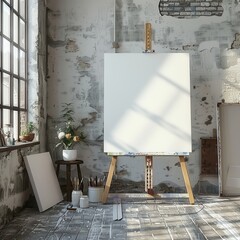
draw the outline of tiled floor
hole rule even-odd
[[[217,240],[222,239],[240,239],[240,197],[232,198],[204,197],[197,197],[195,205],[189,205],[187,198],[146,198],[146,195],[136,194],[131,194],[127,195],[120,195],[122,201],[123,219],[120,221],[113,221],[113,198],[117,196],[112,194],[109,199],[109,203],[104,205],[100,204],[91,204],[88,209],[67,210],[68,202],[61,203],[42,213],[38,212],[37,208],[28,208],[24,210],[8,225],[4,229],[0,230],[0,240],[27,239],[31,240],[40,239],[56,240],[61,239],[76,240],[115,239],[120,240],[129,239],[146,240],[153,239],[186,240],[190,239],[194,240],[203,239]]]

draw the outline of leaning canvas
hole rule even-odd
[[[62,201],[63,199],[62,193],[60,187],[55,171],[51,157],[48,151],[44,153],[35,154],[27,156],[24,160],[26,167],[32,187],[37,203],[40,212],[44,211],[49,208]]]

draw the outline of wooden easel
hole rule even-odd
[[[194,198],[190,181],[189,177],[185,160],[184,156],[179,156],[180,164],[185,185],[187,191],[190,204],[194,204]],[[109,169],[108,175],[104,191],[102,197],[102,203],[106,203],[112,180],[113,174],[115,170],[117,160],[117,156],[112,156],[112,159],[110,164]]]
[[[152,174],[153,156],[146,155],[148,156],[145,156],[145,190],[148,194],[154,195],[153,189]],[[184,156],[179,156],[180,164],[185,184],[186,189],[188,194],[190,204],[194,204],[194,197],[192,192],[192,188],[190,182],[188,173]],[[112,178],[115,171],[116,164],[117,160],[117,156],[112,156],[112,159],[110,165],[107,179],[104,191],[102,197],[102,203],[106,203],[111,184]],[[151,53],[155,52],[152,48],[152,32],[151,23],[146,23],[145,26],[145,49],[144,53]]]

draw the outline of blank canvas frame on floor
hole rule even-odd
[[[62,201],[63,199],[62,193],[60,187],[51,158],[49,152],[35,154],[27,156],[26,155],[25,162],[26,167],[32,187],[37,203],[40,212],[44,211],[49,208]]]

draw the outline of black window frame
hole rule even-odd
[[[14,128],[15,135],[12,137],[18,139],[21,130],[27,122],[28,116],[28,54],[28,0],[25,0],[24,7],[25,17],[21,16],[20,11],[20,0],[0,0],[0,11],[1,15],[0,20],[0,64],[0,128],[4,129],[4,110],[10,110],[10,126]],[[10,105],[3,105],[3,75],[7,73],[10,77]],[[3,4],[6,4],[10,9],[10,37],[3,34]],[[3,39],[4,39],[10,42],[10,71],[3,69]],[[25,36],[25,48],[21,46],[20,41],[20,19],[25,23]],[[21,76],[20,75],[20,51],[23,51],[25,54],[25,63],[21,64],[24,65],[25,71],[25,77]],[[14,38],[13,34],[14,28],[14,14],[17,15],[18,21],[18,43],[14,42]],[[14,73],[13,64],[14,59],[13,55],[14,51],[14,47],[16,47],[18,51],[18,74]],[[18,105],[14,107],[13,95],[14,97],[14,84],[13,86],[14,79],[17,79],[18,85],[17,91],[18,93]],[[20,83],[21,81],[25,83],[25,88],[24,90],[25,94],[24,101],[25,105],[21,107],[20,97],[21,99],[20,90],[21,85]],[[14,111],[17,115],[18,119],[17,130],[14,122]],[[13,5],[14,1],[18,1],[18,11],[14,9]],[[25,115],[25,119],[21,119],[21,115]]]

